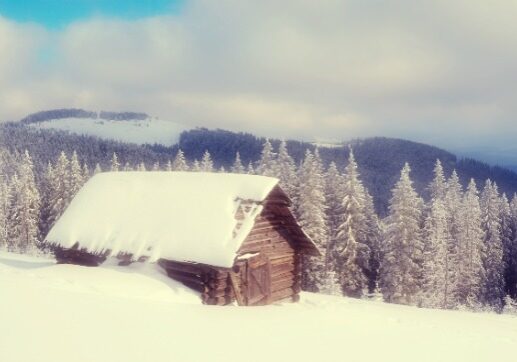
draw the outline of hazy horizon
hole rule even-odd
[[[288,1],[284,2],[194,1],[76,1],[72,2],[31,0],[22,3],[0,0],[0,52],[5,55],[0,60],[0,121],[16,120],[36,111],[70,107],[119,111],[141,111],[193,127],[220,128],[282,138],[335,140],[379,136],[402,138],[435,145],[459,154],[475,155],[485,161],[506,165],[517,164],[517,150],[513,141],[517,134],[515,78],[517,74],[517,24],[513,19],[517,6],[515,2],[499,0],[488,3],[479,1],[429,2],[394,1],[387,4],[364,1]]]

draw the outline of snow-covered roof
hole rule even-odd
[[[85,248],[90,252],[100,253],[110,249],[113,256],[120,252],[133,254],[135,258],[144,255],[155,261],[160,258],[201,263],[230,268],[241,245],[253,226],[255,218],[263,211],[261,203],[279,182],[275,178],[251,175],[183,172],[111,172],[98,174],[89,180],[72,201],[62,216],[47,235],[46,241],[66,248],[78,243],[80,248]],[[243,218],[235,218],[239,207],[244,214]]]

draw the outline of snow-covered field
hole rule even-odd
[[[203,306],[195,293],[167,278],[152,265],[125,267],[110,266],[94,268],[54,264],[52,260],[0,253],[0,362],[63,361],[127,362],[136,361],[352,361],[517,361],[517,317],[490,314],[428,310],[327,296],[303,294],[301,303],[248,308]]]
[[[73,133],[94,136],[105,139],[111,139],[123,142],[142,144],[161,144],[167,146],[175,145],[178,142],[180,133],[188,128],[177,123],[154,118],[150,118],[145,120],[108,120],[88,118],[64,118],[35,123],[31,123],[31,127],[45,129],[54,129],[66,131]]]

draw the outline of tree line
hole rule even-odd
[[[321,251],[321,257],[307,257],[303,260],[302,283],[303,290],[360,298],[378,292],[387,302],[445,309],[488,309],[500,312],[505,305],[514,305],[517,291],[517,196],[510,202],[505,194],[500,193],[496,184],[488,179],[480,193],[473,179],[464,190],[455,171],[447,178],[439,159],[436,163],[433,180],[428,186],[430,198],[427,203],[415,190],[410,176],[411,168],[406,163],[392,191],[387,218],[380,219],[376,213],[372,196],[361,180],[360,169],[351,150],[345,167],[341,170],[333,161],[326,168],[317,149],[307,149],[302,160],[297,164],[289,153],[285,142],[281,142],[276,149],[266,139],[259,160],[244,165],[237,151],[233,165],[227,171],[222,167],[216,171],[210,154],[207,150],[199,160],[188,161],[181,149],[166,163],[121,164],[115,152],[106,170],[114,172],[132,170],[226,172],[257,174],[278,178],[283,189],[293,201],[292,209],[301,225]],[[81,163],[76,152],[68,155],[63,151],[54,162],[49,162],[42,176],[37,175],[29,152],[15,155],[3,150],[0,155],[0,246],[12,251],[33,252],[80,188],[92,175],[102,171],[99,163],[91,170],[86,163]]]

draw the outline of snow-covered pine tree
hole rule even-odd
[[[57,220],[62,214],[67,206],[69,201],[69,186],[70,176],[69,178],[70,162],[65,153],[61,152],[59,157],[53,168],[52,176],[52,180],[49,180],[49,187],[48,204],[49,209],[48,214],[48,219],[46,223],[46,231],[47,233]]]
[[[205,150],[200,165],[200,170],[203,172],[213,172],[214,170],[214,166],[211,155],[210,154],[207,150]]]
[[[69,164],[68,181],[67,200],[67,204],[70,202],[80,189],[84,183],[82,170],[80,165],[76,151],[74,151],[70,160]]]
[[[36,186],[33,162],[27,150],[23,154],[19,169],[19,176],[15,175],[11,188],[12,195],[9,213],[9,237],[12,249],[24,253],[28,253],[35,252],[38,239],[39,230],[38,226],[39,222],[40,206],[40,195]]]
[[[461,230],[462,226],[461,211],[463,196],[463,190],[456,170],[454,170],[446,185],[445,200],[444,198],[447,217],[449,237],[446,252],[446,263],[447,269],[444,283],[447,287],[447,302],[445,308],[455,308],[459,305],[458,298],[458,280],[460,272],[460,265],[458,262],[459,252],[458,248]]]
[[[137,167],[137,171],[142,172],[148,171],[147,170],[144,162],[142,160],[142,163],[141,161]]]
[[[252,175],[256,174],[256,173],[253,166],[252,162],[249,162],[248,164],[246,173]]]
[[[510,208],[512,216],[513,234],[513,240],[512,247],[510,253],[509,264],[508,268],[513,276],[512,280],[508,280],[508,289],[510,297],[517,301],[517,194],[515,194],[510,204]]]
[[[8,226],[9,204],[10,199],[9,188],[5,176],[0,172],[0,250],[7,250],[8,246]]]
[[[381,234],[381,223],[375,209],[373,198],[365,187],[365,196],[364,213],[366,221],[366,235],[365,244],[370,248],[370,258],[368,264],[369,267],[367,271],[368,283],[368,289],[369,293],[373,293],[377,290],[378,284],[380,261],[382,257]]]
[[[82,172],[82,177],[83,185],[89,180],[91,176],[90,171],[90,170],[87,163],[83,163]]]
[[[183,151],[179,149],[176,155],[172,164],[172,170],[175,171],[188,171],[189,167],[185,158]]]
[[[348,164],[343,175],[343,184],[341,188],[341,203],[340,208],[341,214],[332,253],[335,254],[336,267],[342,289],[344,295],[358,298],[362,297],[364,293],[368,291],[368,279],[366,273],[369,267],[368,263],[370,255],[370,248],[365,244],[367,229],[365,214],[365,199],[364,188],[360,180],[354,156],[352,150],[350,151]]]
[[[44,238],[50,229],[50,219],[52,212],[53,181],[55,180],[54,171],[51,163],[49,162],[47,166],[46,170],[40,183],[41,197],[41,205],[40,210],[39,225],[40,235]]]
[[[231,168],[231,172],[234,173],[241,174],[245,174],[246,172],[246,170],[243,165],[240,157],[240,153],[238,152],[236,152],[235,160]]]
[[[111,166],[110,170],[111,172],[115,172],[119,171],[120,167],[120,162],[119,162],[117,154],[114,152],[112,156],[111,162]]]
[[[451,237],[448,224],[448,213],[442,198],[438,197],[432,200],[430,211],[425,223],[425,237],[423,265],[422,305],[426,307],[447,309],[451,307],[451,289],[449,273],[450,271],[450,264],[448,249]]]
[[[275,176],[276,166],[276,155],[273,150],[273,148],[269,140],[267,138],[264,143],[260,158],[255,172],[259,175],[268,176]]]
[[[273,175],[279,179],[279,184],[286,193],[290,198],[295,205],[296,201],[298,183],[298,179],[295,164],[293,158],[289,155],[286,142],[282,141],[279,146],[278,155],[275,164],[276,169]]]
[[[102,169],[99,163],[96,163],[96,166],[95,166],[93,174],[95,175],[102,172]]]
[[[430,193],[431,200],[444,200],[447,189],[447,185],[442,164],[440,160],[437,158],[434,170],[434,178],[428,188]]]
[[[302,166],[299,171],[300,185],[298,211],[300,225],[316,244],[322,255],[317,257],[311,256],[305,256],[303,260],[302,277],[302,289],[309,291],[316,292],[322,290],[325,284],[325,259],[324,255],[328,240],[328,232],[325,217],[325,205],[324,182],[321,165],[316,157],[307,149]]]
[[[500,209],[501,231],[501,240],[503,248],[504,277],[505,285],[505,295],[511,295],[512,290],[515,283],[515,273],[512,263],[512,257],[514,245],[514,229],[512,213],[508,199],[504,192],[500,198]]]
[[[413,183],[410,178],[410,166],[406,163],[401,172],[401,176],[392,192],[389,208],[389,215],[386,220],[386,229],[384,234],[383,257],[380,268],[380,286],[384,299],[389,302],[404,304],[417,304],[421,289],[423,244],[422,237],[422,217],[423,201],[413,188]]]
[[[481,210],[479,199],[479,193],[474,179],[471,179],[463,198],[460,215],[460,219],[462,224],[459,230],[458,241],[458,259],[459,271],[457,289],[458,303],[470,309],[476,309],[481,305],[480,294],[482,285],[485,278],[485,274],[482,261],[484,234],[482,227]]]
[[[22,224],[23,220],[19,210],[19,205],[23,204],[22,203],[21,198],[21,190],[22,186],[17,173],[15,173],[11,178],[9,184],[9,195],[10,195],[8,207],[7,222],[7,247],[8,251],[18,251],[18,244],[21,233]]]
[[[154,163],[152,167],[152,171],[160,171],[160,164],[158,161]]]
[[[492,183],[491,180],[487,180],[481,197],[482,225],[485,233],[484,240],[484,248],[483,263],[486,274],[485,284],[482,290],[483,300],[484,304],[497,311],[501,311],[503,306],[504,290],[504,274],[503,247],[501,237],[501,221],[499,208],[500,204],[499,195],[497,185]]]
[[[129,162],[126,161],[126,162],[123,167],[123,171],[127,172],[129,171],[133,171],[133,167],[131,166]]]
[[[201,167],[199,161],[196,159],[195,159],[192,164],[192,166],[191,171],[195,172],[199,172],[201,171]]]
[[[326,211],[326,216],[329,238],[325,252],[325,269],[327,273],[325,280],[325,284],[326,284],[324,293],[330,294],[331,289],[333,291],[339,290],[339,295],[342,295],[341,287],[339,283],[339,279],[335,267],[336,263],[335,256],[332,252],[336,238],[337,230],[340,223],[342,213],[341,209],[342,191],[343,183],[341,174],[339,172],[335,163],[331,162],[325,175],[325,187]],[[331,284],[335,282],[335,287]]]
[[[173,170],[172,165],[172,164],[171,160],[168,160],[165,167],[165,171],[170,172]]]
[[[329,295],[341,296],[342,294],[342,289],[340,283],[339,278],[337,274],[333,268],[327,270],[324,282],[324,284],[320,291],[321,293]]]
[[[220,173],[226,173],[226,170],[224,166],[221,166],[218,171]]]

